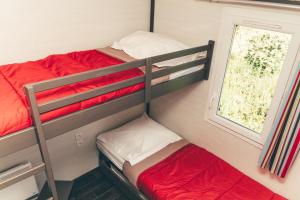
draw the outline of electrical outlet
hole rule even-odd
[[[78,130],[75,134],[75,138],[76,142],[79,147],[83,145],[84,144],[84,140],[83,133],[79,131]]]

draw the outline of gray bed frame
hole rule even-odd
[[[210,68],[214,45],[214,41],[208,41],[210,42],[206,45],[171,53],[148,58],[100,69],[85,72],[27,85],[25,86],[26,94],[30,103],[34,123],[34,127],[29,128],[0,138],[0,152],[2,157],[29,147],[38,144],[42,155],[43,163],[34,167],[27,172],[0,182],[0,189],[8,186],[35,174],[45,170],[48,177],[48,181],[54,200],[58,199],[46,141],[47,140],[95,121],[127,109],[140,104],[145,103],[145,110],[149,109],[150,100],[182,88],[202,80],[208,80]],[[41,104],[37,104],[36,97],[36,93],[71,84],[135,68],[146,66],[146,73],[142,76],[129,79],[102,87]],[[97,96],[143,82],[145,83],[145,88],[136,92],[87,109],[75,112],[44,123],[41,122],[41,114],[66,106],[71,104],[89,99]],[[152,66],[156,63],[201,52],[207,52],[205,57],[197,60],[172,67],[168,67],[152,73]],[[205,65],[202,69],[193,73],[153,86],[151,84],[151,80],[179,71],[200,65]]]
[[[128,199],[133,200],[148,200],[148,199],[137,187],[132,184],[118,167],[106,156],[104,152],[102,152],[99,148],[99,167],[106,178],[114,184]]]
[[[26,85],[25,88],[26,94],[30,104],[34,126],[8,135],[0,138],[0,158],[38,144],[43,163],[33,167],[29,170],[24,172],[0,181],[0,190],[22,180],[39,173],[45,171],[47,176],[47,183],[52,199],[57,200],[68,199],[68,194],[63,190],[70,190],[71,186],[67,186],[62,182],[56,182],[54,178],[47,146],[46,141],[50,139],[98,120],[140,104],[145,104],[145,110],[149,113],[150,103],[151,100],[202,80],[208,80],[213,52],[214,46],[214,41],[209,41],[207,45],[192,48],[180,51],[152,57],[122,64],[75,74],[67,76]],[[99,77],[131,69],[138,68],[146,65],[146,71],[144,75],[108,85],[41,104],[38,104],[36,100],[36,93],[67,85]],[[145,83],[145,88],[134,93],[82,110],[42,123],[41,120],[41,114],[78,102],[79,102],[120,89],[143,82]],[[172,67],[168,67],[152,73],[152,66],[156,63],[198,53],[206,51],[206,57],[197,60]],[[200,65],[204,66],[201,70],[175,79],[152,86],[151,83],[152,80],[169,74]],[[155,1],[151,0],[150,30],[153,31],[154,19],[154,9]],[[41,197],[38,199],[44,199],[47,197]]]

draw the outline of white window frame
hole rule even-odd
[[[277,112],[281,102],[286,86],[291,74],[292,70],[299,62],[297,58],[300,42],[300,16],[281,13],[277,13],[265,11],[251,11],[250,9],[234,8],[225,8],[223,12],[221,27],[219,36],[216,47],[216,53],[214,57],[213,68],[210,77],[213,77],[210,88],[207,115],[207,120],[213,124],[227,131],[260,147],[264,144],[271,129]],[[228,60],[230,54],[233,37],[235,29],[235,25],[238,25],[287,33],[291,34],[292,38],[282,70],[278,80],[280,81],[276,88],[275,93],[266,118],[262,133],[258,134],[251,130],[236,123],[217,115],[217,110]]]

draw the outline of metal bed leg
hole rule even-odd
[[[154,27],[155,13],[155,0],[151,0],[150,11],[150,32],[154,32]]]
[[[150,116],[150,112],[151,98],[151,90],[152,84],[151,86],[152,80],[152,65],[153,63],[151,58],[147,58],[149,59],[146,59],[146,68],[145,73],[146,71],[145,88],[145,109],[146,113]]]
[[[52,194],[53,200],[59,200],[59,199],[56,187],[53,173],[49,154],[44,133],[44,131],[37,106],[36,98],[34,93],[34,89],[31,87],[26,87],[26,91],[29,101],[31,108],[32,116],[35,124],[36,132],[39,148],[41,152],[41,156],[43,161],[45,164],[45,170],[47,177],[48,186],[50,189]]]
[[[120,188],[122,192],[126,195],[128,199],[133,200],[148,200],[148,199],[144,194],[131,184],[123,173],[123,172],[118,169],[106,156],[104,153],[99,150],[99,166],[102,172],[105,176],[107,178],[114,184]]]

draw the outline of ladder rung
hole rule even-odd
[[[0,181],[0,190],[5,188],[16,183],[25,179],[41,172],[45,170],[45,164],[43,163],[41,164],[31,168],[30,169],[25,171],[21,173],[16,175],[17,176],[10,177],[2,181]]]

